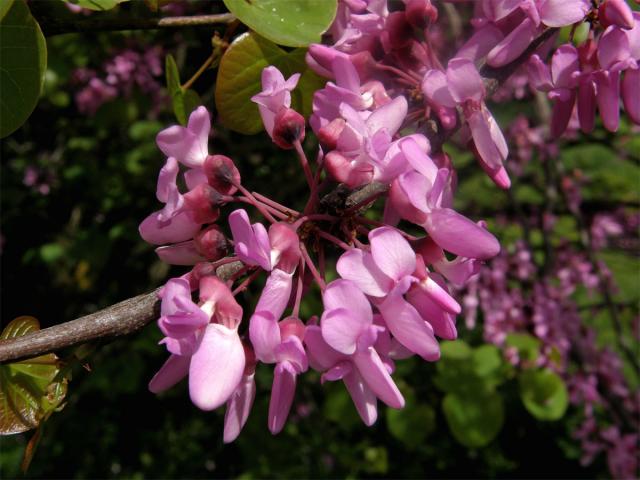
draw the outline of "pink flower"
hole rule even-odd
[[[159,133],[156,138],[156,142],[161,151],[169,157],[174,157],[181,163],[191,168],[201,169],[208,154],[208,139],[211,127],[209,113],[205,107],[201,106],[194,110],[190,115],[187,127],[175,125],[164,130]]]
[[[502,188],[508,188],[510,183],[507,173],[502,165],[508,154],[508,149],[503,135],[495,120],[486,107],[484,100],[486,94],[482,79],[472,61],[465,58],[455,58],[450,60],[446,73],[436,70],[429,70],[424,77],[422,84],[423,92],[431,104],[446,109],[453,109],[460,104],[462,108],[464,116],[468,123],[481,166],[485,169],[494,182]]]
[[[299,73],[293,74],[290,78],[285,81],[283,74],[274,66],[269,66],[262,70],[262,91],[251,98],[252,101],[258,104],[259,109],[265,129],[270,137],[274,138],[274,131],[276,116],[282,109],[288,109],[291,105],[291,92],[296,86],[300,77]]]

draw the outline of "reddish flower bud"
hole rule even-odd
[[[213,155],[207,157],[204,163],[204,171],[209,184],[216,190],[224,195],[230,195],[236,192],[237,189],[234,185],[241,183],[241,179],[240,174],[234,163],[230,158],[223,155]]]
[[[204,257],[211,261],[215,261],[224,257],[227,253],[229,245],[227,240],[220,228],[216,225],[213,225],[198,233],[194,238],[196,250]]]
[[[416,28],[423,29],[427,27],[430,23],[434,23],[438,17],[438,11],[432,4],[430,0],[409,0],[406,6],[405,15],[407,22]]]
[[[220,214],[218,206],[222,203],[222,195],[208,184],[203,183],[198,185],[193,189],[184,195],[185,204],[187,208],[191,213],[195,222],[202,224],[216,221]]]
[[[336,149],[338,139],[343,130],[346,123],[344,119],[340,118],[337,118],[332,121],[326,125],[321,128],[318,132],[318,138],[321,144],[327,152]]]
[[[292,149],[294,142],[304,140],[305,136],[305,122],[304,117],[294,110],[289,108],[282,108],[275,117],[272,139],[275,144],[284,149]]]

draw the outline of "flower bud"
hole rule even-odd
[[[203,183],[198,185],[184,195],[186,209],[190,211],[195,222],[200,224],[209,223],[216,221],[220,214],[218,206],[222,203],[222,195],[208,184]]]
[[[272,135],[273,142],[280,147],[284,149],[291,149],[296,141],[302,141],[305,137],[305,122],[304,117],[294,110],[289,108],[281,108],[275,117]]]
[[[430,0],[409,0],[406,6],[405,12],[405,16],[408,23],[415,28],[424,29],[430,24],[435,23],[438,17],[438,10],[432,4]]]
[[[204,162],[204,172],[207,178],[209,185],[219,192],[224,195],[232,195],[237,189],[234,185],[241,183],[241,179],[240,174],[234,163],[230,158],[223,155],[209,155]]]
[[[600,21],[604,28],[614,25],[624,29],[633,29],[635,24],[632,11],[625,0],[607,0],[600,4],[598,11]]]
[[[344,119],[340,118],[336,118],[326,125],[321,128],[318,132],[318,138],[321,144],[327,151],[331,151],[335,149],[340,135],[344,129],[346,123]]]
[[[198,252],[209,261],[215,261],[225,256],[228,250],[229,245],[225,236],[221,230],[217,225],[213,225],[198,233],[194,238],[195,247]]]

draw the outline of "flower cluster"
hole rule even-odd
[[[73,82],[83,87],[75,94],[75,101],[79,111],[84,114],[93,116],[103,104],[122,96],[130,96],[136,88],[151,97],[155,106],[163,102],[164,95],[158,77],[163,74],[162,61],[162,49],[156,46],[143,51],[136,48],[128,48],[120,51],[104,63],[100,71],[87,68],[79,68],[73,74]]]
[[[274,366],[267,424],[273,434],[283,429],[294,399],[297,377],[311,368],[321,373],[322,381],[343,381],[364,424],[376,422],[378,400],[392,408],[402,408],[405,401],[392,376],[396,362],[416,354],[427,361],[438,361],[440,351],[437,338],[456,339],[455,317],[462,309],[450,292],[450,286],[461,288],[480,271],[481,263],[499,254],[501,246],[482,220],[474,221],[452,209],[457,179],[452,159],[442,149],[442,142],[453,136],[471,149],[482,168],[499,188],[509,188],[511,182],[504,165],[508,155],[507,141],[485,102],[494,89],[482,75],[528,58],[530,45],[549,30],[594,18],[594,9],[584,0],[475,1],[472,36],[443,63],[429,33],[439,13],[429,0],[405,0],[404,9],[389,11],[386,0],[342,0],[329,36],[332,44],[309,46],[307,65],[329,81],[313,96],[312,115],[305,119],[291,107],[299,73],[287,79],[272,65],[262,72],[262,91],[254,95],[266,132],[278,147],[295,152],[309,187],[309,199],[301,212],[245,187],[233,159],[209,152],[210,115],[203,106],[193,111],[186,127],[174,126],[158,133],[157,145],[168,158],[159,174],[156,195],[164,207],[148,216],[139,226],[143,239],[157,246],[158,257],[171,264],[194,266],[186,275],[169,280],[161,291],[162,309],[159,322],[170,357],[150,383],[151,391],[161,392],[187,376],[192,403],[207,411],[226,405],[224,441],[234,441],[247,419],[256,393],[254,373],[260,363]],[[527,299],[509,290],[506,274],[511,262],[503,255],[496,260],[492,274],[505,295],[468,293],[464,305],[491,303],[485,334],[498,344],[505,330],[501,324],[528,325],[522,311]],[[542,284],[535,290],[538,332],[561,346],[570,332],[548,321],[568,313],[563,299],[575,280],[571,269],[560,286]],[[562,46],[553,54],[548,83],[542,58],[550,53],[551,44],[538,44],[528,81],[548,91],[556,102],[554,118],[558,117],[558,100],[578,76],[553,70],[571,46]],[[267,277],[254,310],[247,316],[235,298],[263,273]],[[302,298],[313,292],[312,283],[322,292],[323,310],[307,320],[299,317]],[[309,162],[301,143],[306,133],[306,120],[320,142],[315,164]],[[531,274],[530,255],[524,247],[519,250],[516,270],[521,279]],[[384,197],[383,218],[373,220],[362,215],[364,209]],[[223,210],[234,203],[250,207],[266,222],[253,222],[245,209],[236,207],[217,224]],[[335,265],[339,278],[327,284],[326,271],[336,249],[341,249]],[[632,78],[636,69],[628,55],[615,63]],[[353,194],[345,201],[328,193],[337,183]],[[616,7],[602,7],[602,18],[617,18]],[[523,147],[537,142],[524,128]]]

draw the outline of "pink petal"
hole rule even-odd
[[[161,222],[158,217],[163,211],[158,211],[149,215],[139,226],[139,232],[142,238],[147,242],[152,244],[159,245],[182,242],[191,239],[200,229],[201,225],[193,221],[189,212],[183,212],[179,213],[166,222]]]
[[[424,213],[429,212],[430,208],[427,203],[427,196],[432,186],[428,179],[419,173],[414,171],[410,171],[398,177],[398,183],[400,187],[412,206]],[[400,211],[401,215],[404,212]]]
[[[427,361],[433,361],[438,359],[440,355],[439,346],[430,327],[411,304],[407,302],[399,295],[390,295],[387,299],[377,306],[382,314],[386,324],[393,335],[401,344],[411,351],[419,355]]]
[[[583,132],[588,133],[593,130],[595,122],[596,96],[595,85],[592,80],[589,79],[579,84],[577,100],[577,109],[580,126]]]
[[[345,56],[336,56],[332,62],[332,69],[338,86],[346,89],[359,95],[360,93],[360,79],[356,70],[351,61]]]
[[[458,51],[455,55],[456,58],[466,58],[474,62],[479,60],[486,56],[490,50],[500,42],[504,37],[503,33],[492,23],[487,23],[487,24],[475,31],[472,35]]]
[[[377,419],[377,400],[375,395],[366,384],[358,371],[354,370],[344,376],[343,381],[353,401],[357,411],[360,417],[367,426],[373,425]]]
[[[249,331],[249,336],[257,359],[264,363],[276,363],[275,349],[280,344],[281,340],[280,330],[278,326],[277,321],[269,311],[256,311],[250,320]]]
[[[433,182],[438,172],[438,168],[433,161],[425,152],[412,136],[402,138],[399,142],[400,149],[408,162],[412,167],[430,181]]]
[[[552,92],[554,102],[552,112],[552,118],[550,131],[553,138],[557,138],[561,136],[566,129],[574,109],[576,95],[574,90],[561,89],[557,89]]]
[[[256,312],[269,311],[276,321],[280,319],[289,302],[292,288],[293,273],[289,273],[276,268],[270,274],[266,282],[256,306]]]
[[[224,430],[223,439],[224,443],[231,443],[237,438],[247,420],[255,398],[256,390],[256,386],[254,378],[254,373],[250,375],[245,375],[240,383],[227,402],[227,406],[224,421]]]
[[[455,108],[457,104],[453,98],[449,89],[447,78],[444,72],[437,70],[429,70],[425,75],[421,84],[421,88],[424,94],[431,103],[439,106]]]
[[[407,241],[396,229],[389,227],[380,227],[370,232],[368,236],[371,247],[371,253],[376,264],[386,275],[397,281],[403,277],[411,274],[415,270],[416,262],[416,258],[415,253]]]
[[[492,126],[484,111],[474,111],[467,119],[475,146],[483,162],[492,170],[494,170],[502,166],[502,162],[505,158],[495,142],[492,130]]]
[[[457,338],[457,331],[455,325],[455,316],[445,311],[438,305],[423,291],[419,289],[414,289],[406,296],[410,303],[414,306],[421,317],[430,324],[435,335],[446,340],[453,340]]]
[[[245,365],[245,352],[237,331],[218,324],[209,324],[205,330],[197,350],[192,357],[189,372],[189,388],[191,400],[197,407],[203,410],[213,410],[226,402],[239,384],[242,378]]]
[[[640,85],[640,69],[629,69],[625,71],[622,83],[622,97],[626,113],[635,124],[640,124],[640,88],[637,86]]]
[[[499,67],[507,64],[511,62],[521,55],[536,37],[539,30],[530,18],[527,18],[519,25],[496,46],[489,53],[487,57],[487,63],[493,67]]]
[[[191,360],[190,356],[171,355],[150,381],[148,387],[151,392],[155,393],[159,393],[168,389],[175,385],[187,375],[189,371],[189,365]]]
[[[347,375],[353,371],[352,363],[348,361],[341,361],[332,367],[321,375],[321,382],[323,385],[325,381],[335,381],[343,379]]]
[[[381,401],[393,408],[402,408],[405,403],[404,398],[394,382],[380,358],[378,354],[373,347],[369,347],[365,352],[358,352],[353,356],[353,360],[358,370],[366,384]]]
[[[531,85],[538,90],[547,92],[553,88],[551,78],[551,73],[549,68],[540,58],[537,54],[533,54],[527,63],[527,71]]]
[[[195,265],[196,263],[206,261],[206,258],[200,255],[195,246],[194,242],[191,240],[189,241],[180,243],[169,246],[164,246],[156,248],[155,252],[163,262],[173,265]]]
[[[597,53],[598,61],[602,69],[609,70],[618,62],[623,62],[629,58],[630,52],[629,40],[625,32],[616,26],[609,26],[599,39],[598,44]]]
[[[333,309],[324,311],[321,320],[321,325],[322,335],[327,344],[337,351],[344,354],[349,355],[353,354],[356,350],[358,339],[362,334],[366,332],[371,324],[371,320],[360,316],[354,315],[346,308],[335,308]]]
[[[371,133],[374,133],[383,128],[392,136],[399,130],[407,114],[408,106],[407,100],[402,96],[398,96],[390,102],[378,108],[370,115],[366,121],[366,125]]]
[[[231,229],[235,247],[235,252],[245,264],[261,266],[265,270],[271,270],[270,252],[271,248],[269,244],[268,235],[265,228],[260,224],[251,225],[246,210],[239,209],[232,212],[228,218],[229,225]]]
[[[188,190],[192,190],[199,185],[207,183],[207,177],[202,168],[191,168],[184,172],[184,177],[186,185]]]
[[[578,52],[574,45],[566,44],[559,47],[553,55],[551,65],[551,71],[553,84],[557,88],[571,88],[575,82],[572,79],[573,74],[580,70]]]
[[[294,368],[287,362],[283,363],[279,363],[274,370],[274,378],[271,393],[268,416],[268,427],[271,433],[274,435],[280,432],[284,426],[292,404],[296,386],[296,373]]]
[[[161,169],[159,173],[156,192],[156,196],[159,201],[166,203],[169,201],[169,194],[171,187],[175,188],[177,176],[179,169],[178,163],[176,159],[172,157],[167,158],[165,165]]]
[[[449,61],[446,75],[448,84],[451,95],[456,102],[461,103],[469,100],[473,100],[479,102],[485,97],[485,91],[483,81],[473,62],[465,58],[455,58]]]
[[[275,352],[277,363],[288,363],[294,368],[297,373],[302,373],[308,370],[308,360],[301,340],[296,335],[292,335],[286,339],[275,348]]]
[[[597,86],[597,94],[596,98],[601,118],[606,129],[612,132],[617,131],[619,123],[620,72],[607,72],[599,71],[594,74],[594,78]]]
[[[343,254],[339,259],[336,266],[338,272],[342,278],[352,281],[361,291],[367,295],[378,297],[382,297],[388,293],[392,287],[392,280],[383,273],[374,262],[372,255],[359,249],[351,249]]]
[[[323,371],[332,367],[345,358],[344,355],[339,353],[328,345],[322,336],[321,328],[316,325],[310,325],[306,327],[304,339],[304,343],[307,347],[307,354],[309,362],[313,369],[317,371]]]
[[[590,8],[590,2],[583,0],[548,0],[541,2],[539,9],[540,17],[543,23],[550,27],[563,27],[583,20]]]
[[[323,293],[323,302],[325,310],[331,310],[339,308],[343,308],[348,310],[363,323],[371,324],[372,320],[372,315],[371,306],[368,300],[353,282],[347,280],[339,279],[332,282],[328,285]]]
[[[450,209],[444,208],[442,209],[434,209],[428,217],[425,228],[431,237],[441,248],[455,254],[470,258],[485,259],[492,258],[500,252],[500,244],[492,234],[465,217]]]

